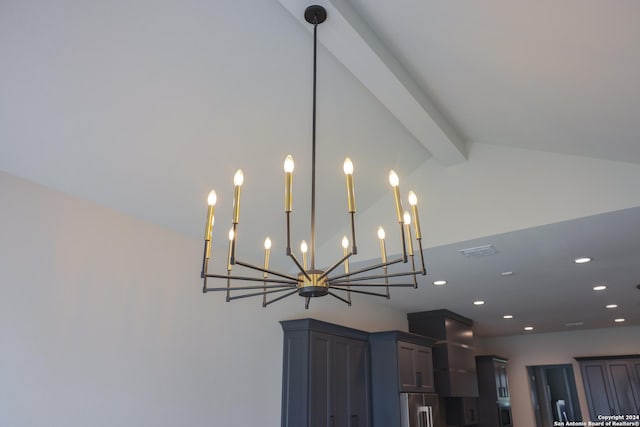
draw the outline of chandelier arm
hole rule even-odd
[[[288,256],[292,255],[291,247],[290,228],[290,211],[286,211],[286,232],[287,236],[286,239],[287,243],[286,250],[286,255]]]
[[[287,291],[288,289],[287,287],[286,289],[282,289],[270,290],[265,292],[261,292],[246,294],[233,296],[228,299],[228,301],[256,296],[259,296],[264,294],[268,294]]]
[[[318,21],[316,17],[313,23],[314,38],[313,42],[313,90],[312,113],[312,165],[311,188],[311,236],[310,240],[311,244],[311,270],[315,270],[315,206],[316,160],[316,114],[317,62],[317,31]]]
[[[206,256],[207,252],[207,248],[209,241],[205,240],[204,242],[203,257],[202,265],[201,278],[203,278],[204,279],[207,272],[208,266],[207,258]]]
[[[411,258],[411,262],[412,270],[414,270],[415,274],[413,274],[413,280],[414,288],[416,289],[418,288],[417,277],[417,273],[422,272],[420,271],[416,271],[415,268],[415,261],[413,253],[410,257]]]
[[[331,292],[328,292],[328,294],[340,300],[345,303],[349,306],[351,306],[351,302],[348,300],[335,294]]]
[[[344,291],[350,291],[356,293],[374,296],[377,296],[386,298],[386,295],[384,294],[366,291],[364,291],[353,289],[350,290],[346,288],[343,288],[330,286],[330,289],[332,289]]]
[[[214,278],[227,279],[246,281],[258,282],[262,282],[277,283],[285,285],[290,285],[292,286],[297,285],[298,281],[282,280],[283,279],[260,278],[245,276],[236,276],[216,274],[207,274],[206,277]],[[208,288],[208,290],[215,289],[213,288]]]
[[[288,289],[297,288],[297,286],[295,285],[277,284],[279,285],[275,285],[247,286],[240,286],[228,288],[232,291],[250,290],[265,289],[287,288]],[[228,289],[227,287],[216,287],[212,288],[207,288],[207,291],[227,291]]]
[[[285,274],[279,273],[272,270],[266,269],[262,267],[257,266],[238,260],[236,260],[236,264],[241,266],[262,272],[288,279],[292,280],[297,282],[297,277],[290,276]]]
[[[403,263],[407,263],[408,260],[407,255],[406,240],[404,231],[403,227],[403,223],[400,223],[400,227],[402,239],[403,256],[402,260]]]
[[[388,278],[388,268],[385,266],[383,269],[383,273],[385,276],[386,294],[387,299],[390,299],[389,276]]]
[[[350,278],[349,282],[361,281],[373,279],[379,279],[395,277],[400,277],[419,274],[420,270],[416,271],[408,271],[395,273],[374,275],[370,276],[354,277]],[[347,280],[337,280],[334,278],[329,278],[329,283],[347,283]]]
[[[347,277],[351,277],[365,272],[377,269],[387,266],[399,263],[403,261],[402,258],[399,258],[394,260],[374,265],[367,267],[348,273],[341,274],[328,279],[329,281],[333,281],[339,279]]]
[[[310,281],[312,281],[311,277],[308,274],[303,267],[299,262],[295,256],[295,255],[292,251],[289,255],[289,256],[294,262],[298,268],[301,273]]]
[[[421,238],[417,238],[418,242],[420,255],[422,269],[421,274],[423,275],[427,275],[427,273],[424,260],[422,243],[422,239]]]
[[[263,302],[263,307],[265,307],[270,304],[273,303],[274,303],[297,293],[297,289],[285,295],[282,295],[269,301]]]
[[[413,283],[398,283],[394,284],[380,283],[360,283],[358,284],[347,285],[350,287],[407,287],[414,287]],[[344,288],[345,284],[330,284],[329,287],[338,289],[343,290],[349,290],[348,288]]]
[[[324,279],[331,272],[341,265],[349,258],[353,255],[353,252],[350,252],[321,274],[318,280]]]
[[[230,252],[229,257],[229,263],[230,265],[234,265],[236,263],[235,258],[236,251],[237,229],[237,223],[233,223],[232,225],[233,233],[233,238],[231,242]]]

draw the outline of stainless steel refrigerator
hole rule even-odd
[[[400,393],[401,413],[401,427],[441,427],[438,398],[437,394],[417,393]]]

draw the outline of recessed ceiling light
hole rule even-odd
[[[433,285],[437,286],[441,286],[447,284],[447,281],[445,280],[437,280],[433,282]]]
[[[606,308],[609,309],[613,309],[618,307],[618,305],[616,304],[610,304],[606,305]]]
[[[514,316],[509,314],[508,315],[504,315],[503,318],[506,319],[513,319]]]
[[[579,264],[587,263],[591,261],[592,259],[588,257],[580,257],[582,258],[578,258],[574,259],[574,263]]]
[[[624,322],[626,320],[623,318],[616,318],[614,321],[618,323]]]
[[[474,301],[473,304],[476,305],[484,305],[485,303],[485,301],[481,300],[476,300],[478,301]]]
[[[596,285],[598,286],[594,286],[593,289],[595,291],[602,291],[606,289],[608,287],[605,285]]]
[[[513,271],[505,271],[500,273],[501,276],[510,276],[514,274]]]
[[[525,329],[523,330],[530,331],[534,329],[532,326],[527,326],[523,328]]]

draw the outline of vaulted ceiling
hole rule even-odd
[[[386,178],[391,167],[400,174],[403,193],[413,188],[420,200],[429,274],[416,290],[395,291],[388,303],[404,311],[448,308],[475,320],[480,336],[523,333],[525,324],[536,327],[533,332],[616,326],[613,318],[626,318],[622,324],[640,324],[640,190],[640,96],[639,3],[635,1],[436,1],[327,0],[328,20],[319,27],[318,126],[318,259],[329,264],[339,255],[339,240],[348,223],[341,161],[348,155],[354,160],[361,260],[377,257],[376,226],[394,228],[393,203]],[[283,250],[284,231],[282,162],[288,153],[296,159],[293,222],[295,239],[308,238],[309,215],[312,35],[301,14],[309,4],[298,0],[149,1],[109,2],[10,0],[0,4],[0,170],[198,238],[203,228],[206,193],[214,186],[219,196],[214,237],[223,260],[227,222],[231,218],[232,176],[237,167],[245,170],[239,246],[247,258],[259,260],[262,240],[268,233],[274,242],[274,251]],[[497,253],[486,257],[466,258],[460,249],[493,244]],[[571,261],[578,256],[592,256],[593,262],[579,267]],[[432,280],[447,279],[446,286],[433,287]],[[594,292],[593,285],[606,283],[606,291]],[[477,298],[487,301],[482,307],[471,304]]]

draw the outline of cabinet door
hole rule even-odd
[[[312,331],[310,335],[309,376],[309,404],[308,425],[311,427],[332,427],[330,418],[333,410],[331,396],[331,376],[333,343],[331,335]]]
[[[370,414],[370,385],[369,381],[370,365],[368,346],[365,341],[351,340],[349,347],[348,365],[349,371],[349,403],[348,422],[345,426],[352,427],[368,427],[371,425]]]
[[[497,396],[499,399],[504,398],[509,398],[509,393],[507,377],[506,369],[506,365],[502,363],[496,362],[494,366],[496,377],[496,386]]]
[[[605,362],[611,382],[611,389],[616,411],[616,415],[636,415],[639,413],[637,392],[633,386],[633,365],[627,360]]]
[[[399,386],[401,391],[412,392],[431,392],[434,390],[433,381],[433,366],[431,348],[420,346],[415,344],[399,341],[397,346],[398,352]]]
[[[597,415],[617,415],[616,411],[609,387],[605,362],[597,361],[591,362],[582,362],[581,367],[584,386],[591,419],[597,419]]]

